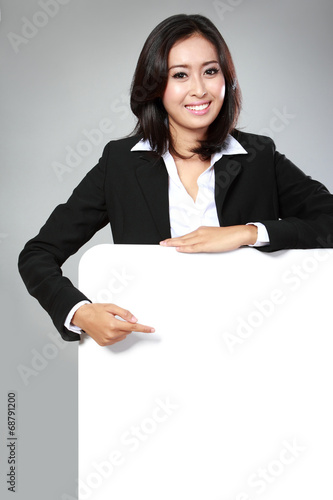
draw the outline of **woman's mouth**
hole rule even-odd
[[[193,104],[185,105],[185,108],[192,113],[201,115],[206,113],[208,110],[210,106],[211,102],[204,102],[206,103],[198,104]]]

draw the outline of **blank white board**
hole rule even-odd
[[[333,415],[332,394],[333,372],[332,298],[333,250],[293,250],[270,254],[247,248],[222,254],[180,254],[174,248],[140,245],[100,245],[89,250],[81,259],[79,270],[79,288],[93,301],[114,303],[130,310],[142,323],[155,327],[156,332],[151,334],[133,333],[124,341],[109,347],[100,347],[88,336],[83,337],[79,347],[79,500],[130,500],[137,498],[148,500],[253,500],[259,498],[274,500],[329,498],[333,496],[332,472],[333,468]]]

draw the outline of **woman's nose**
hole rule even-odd
[[[191,90],[191,95],[196,97],[201,98],[206,94],[206,90],[204,82],[202,78],[198,77],[193,79],[193,82]]]

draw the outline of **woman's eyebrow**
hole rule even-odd
[[[190,66],[191,65],[183,64],[177,64],[170,67],[169,66],[169,70],[176,68],[189,68]],[[212,63],[218,64],[220,63],[216,60],[211,60],[206,62],[201,65],[203,67],[207,65],[214,64]]]

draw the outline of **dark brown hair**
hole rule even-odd
[[[218,116],[209,127],[207,136],[193,152],[199,154],[202,159],[207,159],[221,148],[228,134],[233,132],[240,112],[241,104],[241,95],[237,80],[235,69],[230,52],[221,34],[212,22],[204,16],[179,14],[170,17],[160,23],[149,35],[140,54],[131,87],[131,108],[138,120],[134,132],[150,142],[151,148],[161,155],[169,148],[171,152],[175,152],[168,124],[168,117],[162,102],[162,98],[166,87],[168,75],[168,58],[170,50],[177,41],[188,38],[195,34],[201,35],[214,45],[218,53],[221,69],[225,79],[226,90],[223,106]]]

